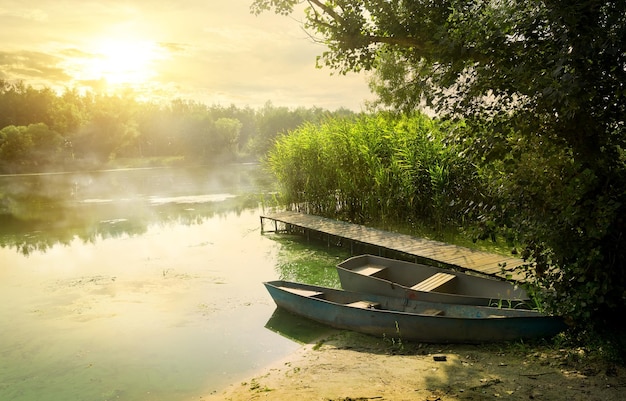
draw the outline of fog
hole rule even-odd
[[[263,211],[263,194],[274,189],[255,165],[235,165],[217,171],[161,169],[0,178],[2,210],[0,236],[0,325],[3,331],[0,341],[0,399],[22,400],[119,399],[148,400],[186,400],[221,389],[296,349],[300,343],[277,332],[308,325],[300,321],[290,323],[276,316],[276,308],[261,282],[279,278],[312,280],[305,263],[295,269],[292,255],[302,255],[302,245],[261,234],[259,216]],[[326,281],[334,279],[337,256],[309,248],[306,259],[325,261],[315,271]],[[280,266],[289,265],[288,272]]]

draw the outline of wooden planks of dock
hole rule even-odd
[[[403,254],[415,259],[415,261],[430,262],[462,270],[475,272],[480,274],[503,278],[507,277],[515,280],[522,281],[524,276],[512,270],[524,263],[522,259],[495,254],[403,234],[386,231],[360,225],[303,213],[285,211],[260,216],[262,232],[298,231],[307,236],[312,233],[324,235],[328,238],[334,237],[355,244],[361,244],[376,248],[383,257],[386,250]]]

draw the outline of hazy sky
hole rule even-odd
[[[361,111],[365,99],[372,99],[364,76],[332,74],[331,69],[315,69],[315,57],[324,51],[324,47],[311,41],[295,19],[266,13],[257,17],[249,13],[250,0],[112,0],[102,1],[80,0],[0,0],[0,78],[7,80],[21,80],[36,87],[43,85],[60,90],[66,87],[109,91],[129,87],[144,98],[161,99],[179,98],[196,100],[209,105],[216,104],[258,107],[270,100],[275,106],[339,108],[345,107]]]

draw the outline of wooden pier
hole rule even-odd
[[[523,264],[522,259],[495,254],[398,233],[391,232],[313,215],[294,212],[279,212],[260,216],[262,233],[272,232],[279,233],[283,232],[300,234],[309,239],[313,238],[327,241],[328,245],[350,246],[351,254],[375,253],[380,256],[389,257],[400,255],[405,259],[420,263],[427,263],[452,268],[463,271],[469,271],[485,275],[522,281],[524,277],[519,273],[513,272],[514,268]]]

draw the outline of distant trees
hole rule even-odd
[[[332,113],[317,107],[307,109],[303,108],[299,108],[292,110],[285,107],[275,107],[269,101],[257,112],[257,128],[259,133],[250,144],[251,148],[255,153],[264,154],[270,150],[279,134],[294,130],[306,122],[313,123],[321,122],[331,116],[338,116],[354,115],[351,111],[344,109],[340,109]]]
[[[18,126],[12,125],[5,127],[0,130],[0,171],[11,173],[15,173],[37,169],[46,170],[58,160],[63,160],[64,140],[57,132],[50,130],[46,124],[41,123],[24,126]]]
[[[214,128],[214,133],[210,136],[213,141],[208,145],[215,150],[221,150],[223,154],[235,156],[238,151],[239,138],[242,126],[242,124],[239,120],[232,118],[220,118],[215,121]]]
[[[255,160],[263,156],[279,134],[292,130],[306,121],[318,121],[325,116],[352,114],[347,109],[334,112],[318,109],[275,107],[268,103],[261,109],[212,106],[186,100],[175,100],[167,104],[145,103],[128,96],[112,96],[80,93],[69,89],[59,95],[47,88],[36,89],[21,82],[12,83],[0,79],[0,173],[14,173],[91,168],[114,165],[122,159],[142,159],[144,164],[164,163],[167,158],[182,164],[209,164],[222,161]]]

